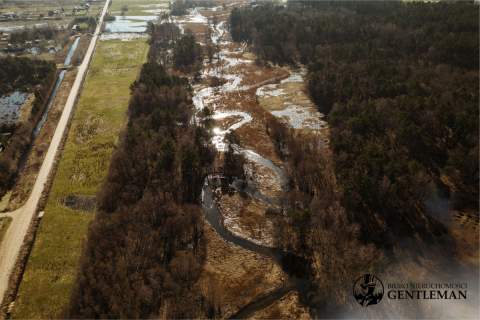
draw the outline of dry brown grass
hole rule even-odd
[[[267,116],[266,111],[259,106],[255,97],[255,90],[249,90],[247,91],[233,92],[225,94],[223,99],[220,100],[217,106],[218,110],[224,111],[231,110],[239,110],[251,113],[253,120],[235,131],[237,136],[239,137],[240,143],[243,147],[255,150],[256,152],[278,164],[282,163],[276,154],[274,146],[266,132],[265,122],[264,120]]]
[[[205,38],[205,34],[207,33],[208,29],[209,28],[205,25],[200,23],[185,23],[184,26],[185,31],[190,30],[195,36],[197,40],[198,41],[203,42]]]
[[[19,208],[28,198],[45,155],[50,141],[53,135],[58,121],[69,94],[72,85],[76,75],[76,70],[73,69],[66,73],[65,77],[58,91],[53,104],[49,112],[49,115],[39,135],[35,140],[25,165],[18,176],[15,186],[13,187],[11,197],[7,209],[9,211]]]
[[[268,207],[266,204],[249,198],[242,198],[237,192],[232,195],[224,195],[218,203],[224,217],[234,220],[235,230],[231,230],[242,233],[242,238],[246,236],[250,239],[255,239],[256,241],[260,241],[265,245],[269,245],[269,243],[273,237],[273,222],[270,217],[266,217],[265,212]],[[226,224],[226,227],[230,229],[230,225]]]
[[[457,249],[457,255],[459,260],[478,268],[480,265],[479,236],[479,226],[477,221],[470,216],[476,213],[450,213],[455,216],[450,225],[449,228]]]
[[[286,295],[266,308],[257,312],[250,317],[250,319],[295,319],[304,320],[311,319],[310,315],[305,307],[301,306],[297,292],[291,292]]]
[[[270,259],[226,242],[214,231],[210,225],[206,224],[204,230],[204,234],[208,241],[206,261],[204,270],[199,281],[200,284],[206,285],[213,283],[218,301],[217,302],[221,307],[221,312],[224,317],[234,314],[242,307],[259,295],[280,286],[284,279],[284,275],[280,268]]]
[[[79,42],[76,50],[72,58],[72,64],[77,66],[80,65],[87,50],[90,42],[91,40],[91,36],[86,34],[82,35]]]
[[[253,301],[257,297],[277,288],[283,284],[286,276],[278,265],[269,258],[241,248],[225,241],[214,231],[210,225],[206,224],[204,230],[208,242],[205,268],[198,285],[209,289],[203,290],[213,292],[218,306],[222,307],[222,317],[227,317],[237,312],[240,308]],[[238,74],[242,79],[240,86],[247,86],[252,88],[246,91],[222,92],[220,98],[216,102],[216,111],[228,111],[235,110],[247,112],[252,116],[253,120],[235,131],[237,137],[242,148],[251,149],[280,166],[282,162],[275,151],[275,147],[266,131],[266,119],[271,116],[269,112],[260,106],[257,101],[255,92],[257,86],[279,81],[288,76],[289,72],[282,68],[270,68],[257,66],[254,62],[255,56],[248,52],[235,52],[240,48],[240,44],[232,43],[227,46],[227,50],[233,52],[227,56],[252,62],[232,67],[224,71],[229,74]],[[249,198],[243,199],[237,193],[232,196],[224,196],[219,202],[221,209],[238,217],[238,223],[250,238],[256,239],[273,238],[270,218],[264,215],[268,205]],[[302,317],[301,307],[296,307],[299,303],[295,295],[288,295],[273,305],[272,310],[268,307],[265,316],[274,315],[273,309],[280,308],[279,315],[286,318],[291,318],[293,314]],[[262,193],[277,197],[280,193],[279,186],[273,189],[271,181],[275,178],[270,169],[258,165],[254,165],[256,180]],[[215,125],[224,129],[239,120],[236,116],[219,121],[215,121]],[[199,40],[204,41],[204,30],[198,28],[193,30]],[[215,12],[220,21],[227,18],[228,10]],[[211,79],[204,79],[202,84],[209,85]],[[204,11],[204,15],[213,16],[213,12]],[[220,163],[223,156],[219,155],[216,160]]]

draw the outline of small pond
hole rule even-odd
[[[112,33],[142,33],[146,32],[148,22],[156,20],[159,17],[155,16],[115,16],[115,20],[106,22],[105,31]]]

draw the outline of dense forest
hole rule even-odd
[[[10,93],[16,90],[29,92],[35,90],[39,86],[45,86],[46,82],[54,77],[55,73],[55,67],[54,63],[42,60],[33,60],[28,58],[8,57],[0,58],[0,95]]]
[[[55,38],[60,32],[60,30],[49,26],[40,28],[36,28],[35,26],[32,28],[28,28],[10,33],[10,43],[22,44],[26,41],[31,41],[39,39],[46,40],[51,40]]]
[[[159,24],[149,23],[149,31],[151,35],[150,43],[151,47],[149,54],[149,61],[159,63],[165,66],[174,68],[187,74],[192,74],[197,77],[202,67],[203,55],[201,46],[197,43],[194,35],[188,30],[182,35],[180,29],[173,23],[166,22]]]
[[[12,185],[22,158],[31,143],[33,138],[32,132],[48,100],[50,92],[55,80],[56,71],[56,67],[54,63],[41,60],[33,60],[26,58],[7,57],[0,59],[0,96],[11,93],[15,91],[28,92],[33,92],[35,96],[30,116],[26,121],[17,122],[14,126],[4,126],[0,125],[0,133],[7,132],[11,132],[12,136],[8,141],[5,149],[0,155],[0,199]]]
[[[199,44],[197,43],[193,34],[189,34],[187,33],[180,38],[177,42],[174,47],[174,61],[175,67],[183,71],[190,72],[198,73],[202,66],[202,50]]]
[[[171,11],[170,11],[173,16],[179,16],[184,15],[187,13],[187,9],[188,9],[196,7],[211,7],[215,5],[215,1],[211,0],[177,0],[170,4],[171,8],[170,7]]]
[[[113,155],[107,179],[98,197],[98,211],[95,219],[90,226],[86,247],[68,315],[73,318],[187,318],[207,317],[213,308],[194,285],[203,267],[205,251],[205,240],[202,235],[203,223],[200,201],[200,194],[204,179],[213,161],[214,153],[209,143],[210,137],[207,131],[191,121],[193,110],[190,87],[187,79],[169,74],[164,66],[156,62],[161,55],[155,52],[163,47],[161,34],[172,26],[156,27],[151,29],[152,35],[149,61],[143,66],[138,80],[133,84],[128,114],[129,118],[127,127],[121,137],[121,143]]]
[[[450,2],[428,3],[383,1],[337,2],[290,1],[285,5],[262,4],[233,10],[230,19],[231,34],[235,41],[246,41],[251,44],[261,63],[304,64],[308,66],[308,90],[320,111],[328,115],[335,175],[342,192],[341,201],[350,219],[360,224],[363,238],[388,247],[400,236],[440,234],[443,229],[427,212],[434,216],[437,212],[428,212],[427,203],[439,198],[449,199],[449,209],[474,212],[478,215],[478,71],[478,6],[472,2]]]
[[[360,274],[368,270],[378,270],[384,261],[383,253],[374,244],[364,244],[358,240],[360,226],[349,221],[347,214],[340,202],[340,195],[337,190],[335,177],[331,169],[332,165],[331,160],[325,153],[323,143],[314,136],[301,134],[281,123],[278,119],[271,117],[267,123],[267,132],[274,142],[277,152],[286,164],[286,171],[290,181],[289,187],[282,204],[284,215],[276,215],[275,241],[277,247],[300,256],[308,266],[303,266],[304,272],[300,275],[304,282],[299,288],[301,301],[306,305],[314,318],[324,318],[339,313],[339,307],[349,309],[351,282],[345,280],[352,274]]]
[[[150,44],[149,56],[148,58],[150,62],[154,62],[166,66],[172,66],[174,57],[172,53],[173,53],[173,49],[181,35],[180,29],[173,23],[167,23],[155,24],[149,21],[148,27],[148,31],[151,36],[149,44]]]

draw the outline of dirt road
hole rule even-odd
[[[0,245],[0,300],[2,300],[8,287],[9,278],[14,266],[30,224],[36,212],[37,207],[55,159],[56,154],[66,130],[76,100],[81,88],[92,57],[95,50],[96,43],[101,30],[103,20],[111,0],[106,0],[106,2],[94,33],[82,63],[79,67],[75,81],[72,87],[65,106],[46,155],[39,172],[31,193],[25,205],[14,211],[1,215],[11,217],[12,221]]]

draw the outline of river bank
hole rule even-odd
[[[303,79],[287,68],[260,66],[255,63],[255,57],[244,44],[232,43],[226,25],[231,7],[215,7],[211,8],[195,8],[186,16],[176,19],[182,31],[191,30],[201,44],[205,45],[205,28],[211,27],[209,43],[217,46],[219,50],[211,62],[206,59],[200,82],[194,84],[193,102],[199,114],[205,107],[210,110],[214,122],[212,141],[218,152],[217,162],[220,172],[224,153],[228,148],[227,135],[234,132],[238,140],[233,146],[235,152],[245,158],[244,172],[246,176],[245,187],[239,188],[232,186],[237,191],[225,193],[210,179],[206,179],[202,200],[208,224],[205,228],[204,233],[208,241],[205,271],[202,277],[204,282],[214,283],[222,299],[221,317],[262,317],[268,315],[286,315],[296,314],[302,318],[308,318],[308,313],[300,302],[282,262],[284,254],[275,249],[275,214],[268,213],[274,209],[278,209],[288,182],[284,170],[284,164],[277,154],[274,143],[267,133],[267,118],[277,116],[259,102],[257,92],[267,91],[292,79],[297,83],[296,89],[303,85]],[[323,123],[312,129],[326,128],[319,115],[312,108],[312,103],[305,103],[297,107],[309,115],[308,124],[298,124],[303,128],[309,127],[311,123]],[[208,19],[215,20],[217,24],[209,25]],[[279,100],[289,96],[276,95]]]

